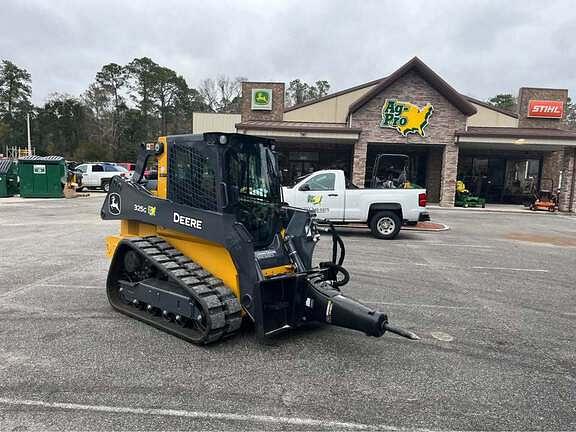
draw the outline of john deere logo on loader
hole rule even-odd
[[[425,136],[424,130],[428,124],[429,119],[433,112],[433,107],[429,102],[422,108],[409,102],[400,101],[393,99],[386,99],[382,109],[382,119],[380,125],[381,128],[391,128],[395,129],[405,137],[410,133],[416,133],[423,137]]]
[[[272,110],[272,89],[252,89],[252,110]]]
[[[119,215],[121,212],[121,202],[120,195],[117,193],[111,193],[109,196],[109,210],[112,215]]]
[[[307,202],[313,204],[313,205],[317,205],[321,204],[323,196],[321,195],[308,195],[307,198]]]

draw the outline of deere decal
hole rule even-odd
[[[251,106],[252,110],[272,110],[272,89],[252,89],[252,102]]]
[[[382,109],[382,119],[380,125],[383,128],[391,128],[395,129],[405,137],[410,133],[417,133],[422,137],[426,136],[424,130],[433,111],[433,106],[428,102],[422,109],[409,102],[405,102],[392,99],[386,99]]]
[[[313,204],[313,205],[317,205],[321,204],[323,196],[321,195],[308,195],[307,198],[307,202]]]

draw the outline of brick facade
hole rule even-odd
[[[562,178],[559,205],[559,210],[562,211],[575,212],[576,210],[576,149],[572,148],[565,148],[563,152],[562,165]]]
[[[575,148],[566,147],[561,150],[553,152],[544,153],[543,160],[541,179],[552,179],[554,186],[554,192],[559,191],[559,211],[576,211],[576,180],[575,176],[576,152]]]
[[[458,149],[455,143],[455,131],[465,129],[466,115],[455,107],[415,71],[410,71],[404,75],[369,101],[356,112],[352,114],[350,127],[361,128],[362,132],[358,141],[355,146],[353,166],[353,183],[360,185],[364,184],[367,151],[369,143],[440,145],[444,146],[442,158],[442,172],[440,188],[435,194],[439,195],[441,205],[453,206],[457,170],[458,154]],[[425,138],[415,133],[404,137],[394,129],[380,128],[381,111],[386,99],[394,99],[410,102],[422,107],[427,103],[432,103],[434,110],[425,131]],[[432,166],[439,167],[437,158]],[[430,172],[429,177],[432,181],[435,175]],[[437,187],[431,183],[426,186],[432,188]]]
[[[518,127],[525,128],[548,128],[563,129],[565,126],[565,119],[567,108],[568,90],[563,89],[528,88],[524,87],[520,89],[518,99],[518,110],[519,120]],[[527,117],[528,111],[528,105],[530,100],[547,100],[562,101],[564,105],[564,111],[562,119],[533,118]]]
[[[261,82],[242,82],[241,121],[248,121],[252,120],[261,121],[283,121],[284,107],[285,85],[284,83]],[[272,89],[272,110],[252,110],[251,106],[252,98],[252,89],[260,89],[258,88],[268,89]]]

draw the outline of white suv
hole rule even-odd
[[[75,169],[82,172],[82,187],[77,190],[80,190],[84,188],[100,188],[107,192],[109,191],[109,185],[111,178],[117,175],[124,177],[130,177],[128,170],[121,166],[112,164],[113,163],[100,162],[102,163],[85,163],[78,166]]]

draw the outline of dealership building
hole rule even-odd
[[[430,202],[446,206],[454,205],[456,180],[463,180],[473,194],[485,197],[489,203],[520,204],[530,196],[532,187],[559,191],[559,203],[561,211],[576,211],[576,132],[567,130],[565,120],[567,108],[568,90],[524,87],[519,90],[517,112],[510,112],[461,94],[420,60],[414,58],[389,75],[297,106],[284,107],[285,84],[274,82],[243,82],[241,112],[237,114],[194,113],[193,132],[221,131],[251,134],[275,139],[285,184],[304,174],[321,169],[342,169],[356,185],[362,187],[368,184],[376,156],[381,153],[404,154],[409,156],[408,179],[427,189]]]

